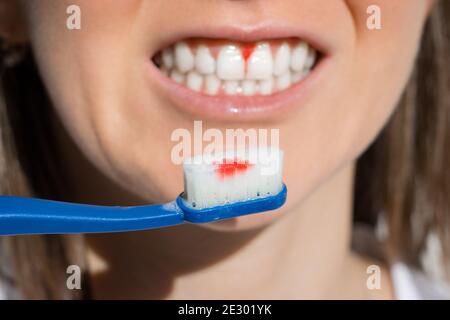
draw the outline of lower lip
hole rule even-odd
[[[156,82],[156,84],[167,97],[180,111],[188,114],[198,119],[209,119],[219,121],[232,120],[230,121],[273,120],[289,113],[289,111],[304,105],[309,96],[313,93],[315,88],[318,87],[324,73],[330,63],[331,56],[323,56],[318,63],[306,78],[283,91],[265,96],[232,96],[224,95],[210,96],[190,90],[186,87],[175,82],[160,72],[150,59],[148,61],[150,81]]]

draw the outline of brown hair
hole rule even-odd
[[[450,171],[445,169],[450,165],[450,63],[450,1],[440,1],[426,24],[416,67],[395,113],[377,139],[358,161],[355,188],[355,220],[374,226],[381,215],[385,218],[389,231],[386,243],[390,257],[402,260],[420,267],[419,257],[424,248],[427,236],[433,231],[440,237],[445,258],[449,261],[450,251]],[[53,112],[40,79],[31,54],[16,67],[6,70],[2,77],[2,94],[5,103],[0,102],[0,193],[6,195],[31,195],[45,198],[62,199],[64,194],[64,177],[58,166],[58,148],[52,137],[50,118]],[[84,265],[84,252],[82,236],[45,236],[7,237],[1,239],[1,249],[9,259],[0,263],[11,262],[14,272],[10,275],[0,273],[4,280],[14,283],[26,298],[85,298],[88,290],[83,290],[84,294],[66,289],[66,267],[71,264]]]
[[[62,199],[64,194],[64,175],[59,166],[57,145],[51,130],[52,124],[51,117],[54,115],[30,53],[21,64],[4,72],[2,80],[2,92],[5,104],[0,106],[0,131],[1,135],[0,150],[0,194],[7,195],[33,196],[50,199]],[[81,294],[79,290],[69,291],[66,286],[66,269],[70,264],[84,265],[83,242],[81,236],[43,235],[41,236],[22,236],[6,237],[0,240],[0,252],[4,261],[0,261],[0,276],[18,287],[24,297],[42,299],[80,298]],[[4,269],[7,262],[12,263],[8,268],[14,270],[12,275]]]
[[[396,111],[373,145],[363,154],[358,163],[355,190],[355,219],[375,225],[381,213],[385,219],[389,230],[387,242],[390,259],[399,259],[420,268],[419,257],[426,244],[427,237],[433,233],[439,236],[444,255],[443,260],[450,263],[450,171],[446,170],[450,162],[450,1],[440,1],[426,24],[415,68]]]

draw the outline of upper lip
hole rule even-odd
[[[164,48],[182,40],[193,38],[220,39],[225,39],[240,42],[255,42],[264,40],[288,38],[300,38],[308,43],[323,55],[327,55],[332,53],[334,48],[331,38],[313,30],[309,30],[301,26],[294,26],[282,23],[277,23],[270,21],[252,25],[236,25],[216,24],[198,27],[195,26],[187,27],[182,30],[167,35],[156,48],[153,55]]]

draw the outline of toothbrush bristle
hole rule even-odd
[[[276,195],[282,190],[283,186],[282,178],[283,158],[283,152],[276,148],[255,149],[240,151],[218,153],[211,155],[201,155],[188,160],[184,163],[185,199],[190,206],[196,209],[202,209],[251,200]]]

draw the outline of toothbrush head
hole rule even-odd
[[[202,223],[216,221],[259,212],[277,209],[285,203],[287,194],[287,187],[282,183],[283,152],[275,147],[235,151],[227,151],[219,153],[197,156],[188,160],[184,164],[184,176],[185,190],[176,200],[178,205],[184,213],[184,219],[189,222],[196,223]]]

